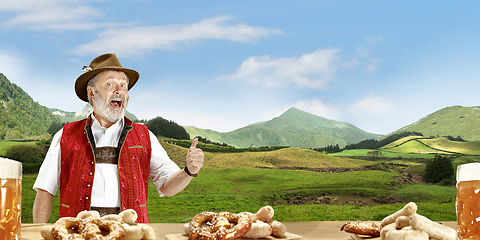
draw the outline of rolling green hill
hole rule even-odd
[[[387,151],[391,152],[400,153],[411,153],[430,154],[448,154],[448,152],[443,151],[432,148],[429,146],[424,144],[420,141],[418,141],[415,139],[413,140],[404,142],[404,143],[395,147],[387,149]]]
[[[0,128],[0,140],[17,139],[21,139],[34,137],[46,134],[48,129],[52,122],[56,121],[60,122],[60,119],[54,115],[45,107],[36,102],[24,91],[18,86],[8,80],[4,74],[0,73],[0,117],[1,121]]]
[[[410,153],[433,154],[449,154],[472,155],[480,155],[480,141],[465,142],[451,141],[444,137],[430,138],[425,138],[417,136],[413,136],[409,137],[406,137],[398,140],[381,148],[381,150],[385,150],[390,152],[403,153]]]
[[[414,132],[419,132],[426,136],[447,136],[449,135],[455,137],[459,136],[468,141],[476,141],[480,140],[480,106],[473,107],[451,106],[452,107],[447,107],[430,114],[416,122],[410,125],[404,127],[394,132],[395,133],[407,131]]]
[[[329,155],[312,150],[300,148],[287,148],[279,150],[262,152],[223,153],[204,152],[206,158],[202,169],[216,169],[239,168],[258,168],[281,169],[301,169],[306,170],[329,169],[360,169],[366,166],[373,165],[370,161],[356,159],[342,158]],[[188,149],[165,141],[160,141],[162,145],[172,160],[180,166],[185,165],[185,159]],[[201,145],[197,146],[201,148]]]
[[[284,146],[308,148],[318,148],[337,144],[341,147],[367,139],[376,139],[382,136],[366,132],[348,123],[339,122],[327,119],[305,112],[295,108],[291,108],[280,116],[268,121],[252,124],[242,128],[226,133],[222,133],[211,130],[201,129],[190,126],[184,127],[192,138],[196,136],[201,136],[215,142],[222,143],[241,148],[253,146]]]

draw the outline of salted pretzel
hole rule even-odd
[[[87,218],[82,220],[80,226],[82,230],[82,234],[85,239],[97,240],[120,240],[124,238],[125,234],[125,230],[119,222],[112,220],[108,220],[96,218]]]
[[[77,218],[71,217],[64,217],[57,220],[52,229],[52,234],[53,238],[57,239],[82,240],[84,239],[80,230],[80,226],[82,220]]]
[[[217,213],[211,212],[203,212],[198,214],[191,220],[190,225],[190,233],[189,240],[201,239],[202,240],[234,240],[241,237],[251,229],[252,222],[249,217],[241,214],[237,214],[226,212]]]
[[[124,239],[129,240],[156,240],[155,233],[150,225],[144,224],[136,223],[137,217],[137,213],[132,209],[127,209],[118,214],[112,214],[101,217],[97,211],[83,211],[78,214],[77,217],[63,217],[59,219],[52,225],[46,225],[42,227],[41,232],[42,237],[46,240],[120,240]]]
[[[374,237],[380,236],[381,226],[381,222],[379,221],[349,221],[351,222],[347,222],[339,229],[347,232],[362,235],[376,236]]]

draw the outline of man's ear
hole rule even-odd
[[[94,96],[94,91],[93,87],[89,86],[87,86],[87,94],[88,98],[93,99],[91,100],[95,99]]]

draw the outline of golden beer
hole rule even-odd
[[[0,240],[21,240],[21,212],[22,174],[22,163],[3,158],[0,158]]]
[[[13,240],[20,239],[21,223],[21,179],[7,178],[9,179],[0,179],[1,188],[0,189],[0,197],[1,201],[0,212],[0,239]]]
[[[456,200],[458,232],[460,239],[476,240],[480,240],[480,180],[473,180],[471,181],[462,181],[457,184],[457,200]]]

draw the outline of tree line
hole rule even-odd
[[[181,126],[173,121],[164,119],[164,118],[158,116],[158,117],[152,119],[146,122],[145,125],[149,128],[151,132],[157,136],[161,136],[178,139],[181,140],[186,140],[190,139],[190,137],[187,131]]]
[[[204,152],[217,152],[228,153],[251,152],[255,152],[272,151],[281,149],[290,147],[286,146],[268,146],[256,147],[238,148],[229,145],[225,143],[221,143],[215,142],[201,136],[195,136],[199,141],[197,148],[201,148]],[[179,146],[189,148],[191,145],[192,140],[169,140],[167,141]]]

